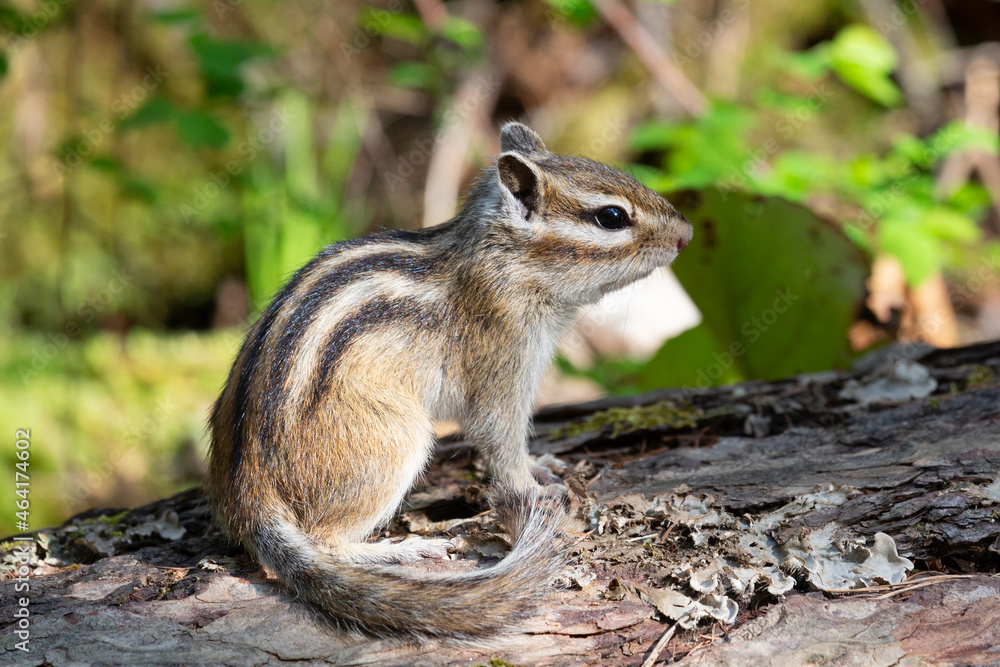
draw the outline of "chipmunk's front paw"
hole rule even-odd
[[[400,563],[412,563],[422,558],[429,558],[446,559],[452,547],[450,540],[439,538],[429,538],[411,537],[400,542],[391,544],[391,550],[394,561]]]
[[[560,474],[569,470],[568,466],[562,461],[550,454],[544,454],[536,459],[532,464],[531,468],[532,476],[543,486],[563,484]]]

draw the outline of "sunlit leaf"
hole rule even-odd
[[[373,34],[418,45],[426,44],[431,37],[427,27],[419,17],[404,13],[397,13],[371,7],[366,7],[362,10],[359,20],[359,26]]]
[[[952,208],[974,219],[980,219],[983,212],[992,202],[992,197],[987,189],[979,183],[973,182],[967,182],[950,194],[945,201]]]
[[[871,99],[889,107],[899,105],[903,95],[888,76],[897,66],[898,57],[891,44],[877,32],[867,25],[857,24],[846,27],[840,31],[830,44],[830,64],[834,71],[843,82]]]
[[[763,194],[782,196],[792,201],[803,201],[811,194],[823,188],[836,184],[840,177],[839,165],[828,156],[812,152],[788,150],[773,159],[770,170],[755,176],[755,188]]]
[[[927,149],[932,157],[931,164],[936,164],[945,157],[959,151],[970,150],[982,151],[992,155],[997,155],[1000,139],[996,132],[983,127],[971,126],[963,121],[953,121],[942,126],[926,141]]]
[[[776,51],[771,58],[777,67],[800,79],[807,81],[817,81],[830,70],[831,64],[830,44],[825,43],[808,50],[795,52],[783,50]]]
[[[940,241],[921,229],[917,220],[894,217],[881,219],[877,228],[877,239],[882,250],[896,257],[902,266],[907,282],[912,286],[917,286],[941,268],[944,260]]]
[[[547,14],[551,20],[562,20],[582,26],[588,26],[596,20],[598,15],[592,4],[587,0],[545,0],[550,8]]]
[[[942,240],[964,243],[970,243],[980,240],[983,232],[977,223],[966,216],[943,206],[938,206],[929,209],[925,212],[921,220],[922,227],[929,233]]]
[[[478,50],[483,46],[484,40],[483,34],[475,24],[469,21],[453,15],[449,15],[441,28],[441,34],[446,38],[462,47],[466,52],[473,52]]]
[[[715,103],[706,113],[694,120],[677,123],[668,123],[656,121],[639,126],[630,137],[630,144],[634,150],[652,150],[670,148],[667,158],[667,171],[673,188],[694,188],[716,185],[731,187],[743,187],[747,179],[746,164],[752,154],[743,136],[753,123],[753,114],[746,109],[731,104]]]
[[[669,341],[662,355],[643,373],[643,387],[669,383],[666,369],[672,361],[686,374],[687,380],[721,382],[733,376],[768,379],[846,365],[851,357],[847,333],[863,295],[868,268],[866,259],[839,230],[804,207],[780,199],[707,189],[667,195],[670,200],[695,226],[694,240],[673,264],[673,270],[703,315],[703,331],[689,334],[681,346],[684,355],[671,353]],[[691,369],[684,356],[698,359],[698,368]]]

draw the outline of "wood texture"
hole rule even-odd
[[[13,615],[19,605],[10,581],[4,582],[0,610],[1,664],[224,664],[438,665],[442,664],[641,665],[672,622],[667,600],[671,590],[695,598],[687,576],[716,557],[749,563],[738,542],[741,530],[781,516],[763,535],[779,550],[818,531],[829,531],[833,543],[872,545],[876,533],[887,533],[919,572],[904,586],[881,586],[868,595],[817,591],[804,572],[783,566],[796,588],[779,597],[758,586],[742,597],[729,591],[740,610],[733,625],[704,620],[694,628],[679,627],[656,660],[681,665],[987,665],[1000,663],[1000,404],[1000,343],[949,350],[898,348],[862,362],[852,373],[830,373],[702,390],[672,390],[543,410],[537,415],[534,452],[552,454],[569,467],[564,472],[580,522],[561,590],[553,589],[539,613],[487,647],[408,646],[389,640],[346,636],[316,623],[301,605],[276,589],[263,572],[218,537],[197,488],[124,514],[104,509],[75,517],[62,527],[40,531],[30,564],[30,653],[18,652]],[[423,486],[415,490],[390,531],[452,535],[458,554],[485,562],[503,555],[503,542],[485,509],[475,461],[462,441],[446,440]],[[844,389],[895,360],[918,361],[938,386],[929,396],[863,405]],[[473,560],[417,564],[430,569],[475,567]],[[12,542],[3,542],[5,573],[16,565]],[[671,508],[698,506],[722,521]],[[802,501],[832,495],[836,502]]]

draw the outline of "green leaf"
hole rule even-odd
[[[854,24],[841,29],[831,43],[831,58],[834,65],[838,62],[856,64],[877,72],[888,73],[895,69],[898,63],[898,57],[892,45],[880,34],[868,25],[860,24]]]
[[[668,195],[668,199],[695,225],[694,239],[673,265],[673,270],[703,315],[704,332],[691,333],[680,350],[698,360],[694,379],[706,377],[713,382],[727,381],[714,365],[725,366],[725,371],[741,377],[771,379],[799,373],[845,366],[852,356],[846,334],[864,294],[864,281],[868,274],[867,260],[836,227],[804,207],[776,198],[768,198],[710,188]],[[649,368],[642,385],[648,387],[664,383],[666,365],[673,359],[691,379],[691,371],[686,361],[670,351],[670,341],[661,361]],[[729,364],[724,354],[734,357]]]
[[[192,148],[198,148],[207,147],[217,149],[225,145],[229,139],[229,133],[212,116],[204,112],[197,111],[176,111],[175,116],[176,126],[181,139]]]
[[[946,207],[938,206],[929,209],[925,212],[921,220],[922,227],[930,234],[941,240],[963,243],[972,243],[980,240],[982,236],[982,230],[976,222],[968,217]]]
[[[429,88],[433,79],[433,72],[429,64],[420,62],[410,61],[398,62],[391,67],[387,74],[387,79],[390,84],[397,87],[423,89]]]
[[[27,18],[5,2],[6,3],[0,4],[0,29],[13,35],[18,35],[22,33],[27,26]]]
[[[980,219],[985,209],[991,204],[992,198],[988,190],[979,183],[967,182],[946,198],[946,202],[951,208],[974,219]]]
[[[338,106],[335,119],[331,127],[322,160],[322,181],[331,184],[327,201],[330,212],[326,217],[325,243],[357,235],[365,223],[364,202],[356,198],[346,196],[350,174],[361,148],[362,140],[362,128],[366,125],[360,109],[356,108],[349,97],[344,97]]]
[[[755,190],[765,194],[781,196],[792,201],[804,201],[810,194],[835,185],[839,180],[841,172],[839,165],[831,160],[827,155],[819,153],[793,150],[787,150],[774,158],[771,170],[754,177]]]
[[[664,175],[662,171],[648,165],[632,163],[628,165],[628,171],[634,178],[647,187],[656,191],[667,191],[671,189],[672,179]]]
[[[855,24],[842,29],[830,44],[830,63],[835,73],[844,83],[873,100],[889,107],[899,105],[903,95],[888,76],[897,66],[898,57],[891,44],[872,28],[862,24]]]
[[[384,37],[406,42],[419,46],[427,43],[430,39],[430,34],[426,26],[417,16],[403,13],[395,13],[371,7],[365,7],[360,14],[359,25],[363,29]]]
[[[101,171],[113,174],[121,173],[122,169],[122,164],[118,159],[108,156],[94,156],[89,162],[90,166]]]
[[[754,102],[762,109],[769,109],[784,114],[794,114],[814,102],[807,97],[795,94],[789,94],[773,90],[772,88],[763,87],[756,92]]]
[[[798,52],[794,52],[782,50],[776,52],[772,57],[777,67],[800,79],[810,82],[818,80],[831,69],[831,55],[829,43],[823,43],[809,50]]]
[[[863,66],[849,63],[835,64],[834,69],[841,80],[848,85],[871,99],[887,107],[894,107],[899,105],[902,100],[902,94],[889,77],[878,74]]]
[[[851,184],[864,188],[872,187],[882,182],[885,178],[884,166],[881,160],[872,155],[859,155],[848,164],[847,177]]]
[[[8,73],[9,69],[9,61],[7,56],[4,52],[0,52],[0,77],[4,76]]]
[[[449,40],[459,45],[465,52],[477,52],[483,45],[485,40],[479,28],[473,23],[465,19],[452,15],[448,15],[447,19],[441,27],[440,31],[443,36]]]
[[[171,101],[160,95],[155,95],[151,97],[128,118],[121,122],[120,127],[124,129],[132,129],[173,120],[178,111]]]
[[[633,150],[653,150],[671,148],[667,158],[666,175],[674,188],[699,187],[722,184],[732,187],[742,187],[748,179],[742,167],[751,154],[743,135],[754,123],[754,115],[745,108],[725,103],[716,103],[704,114],[695,120],[679,123],[652,122],[641,126],[635,130],[630,139]]]
[[[201,20],[201,14],[196,10],[192,9],[176,9],[174,10],[151,11],[149,15],[150,19],[155,22],[167,24],[172,24],[194,22]]]
[[[600,358],[596,359],[591,367],[584,370],[576,369],[567,359],[558,356],[555,363],[560,373],[573,377],[584,377],[603,387],[610,395],[627,395],[641,391],[637,384],[639,373],[646,363],[632,359],[608,359]]]
[[[845,236],[853,242],[856,246],[869,255],[873,255],[873,250],[868,228],[852,223],[844,223],[843,228]]]
[[[877,239],[882,250],[894,256],[900,261],[909,286],[917,286],[941,268],[945,261],[940,242],[920,227],[915,220],[888,216],[880,221],[877,230]]]
[[[563,20],[581,26],[588,26],[596,20],[598,15],[592,4],[587,0],[545,0],[550,8],[548,15],[551,20]]]
[[[932,158],[931,165],[936,164],[949,155],[958,151],[971,150],[978,150],[993,155],[998,154],[998,137],[997,133],[986,128],[968,125],[965,121],[952,121],[939,128],[926,142],[927,149]]]
[[[206,81],[208,95],[234,96],[242,92],[243,86],[240,70],[245,64],[254,59],[275,56],[277,52],[269,45],[259,42],[247,40],[217,40],[203,33],[191,36],[189,43],[195,53]]]
[[[157,186],[153,183],[149,181],[132,177],[127,177],[122,179],[120,187],[122,192],[125,196],[136,198],[146,204],[151,205],[155,204],[158,197]]]
[[[928,168],[932,164],[933,158],[927,144],[919,138],[907,133],[901,133],[894,138],[891,153],[887,156],[887,160],[896,157],[904,159],[908,165],[905,166],[914,165],[920,168]]]
[[[677,141],[681,130],[684,126],[679,123],[656,120],[641,124],[632,131],[629,140],[629,145],[631,150],[639,152],[664,149],[673,146]]]
[[[667,341],[639,373],[638,391],[646,391],[663,387],[703,387],[737,382],[746,378],[746,372],[742,365],[742,357],[746,352],[739,347],[740,343],[734,343],[731,351],[721,344],[709,327],[703,323]]]

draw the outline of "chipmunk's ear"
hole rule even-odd
[[[527,212],[528,216],[537,211],[541,203],[542,191],[542,177],[536,166],[520,154],[516,152],[504,152],[497,160],[497,174],[500,185],[509,192],[523,205]]]
[[[528,156],[545,153],[547,150],[540,136],[527,126],[517,122],[509,122],[502,127],[500,133],[500,142],[501,152],[516,152]]]

